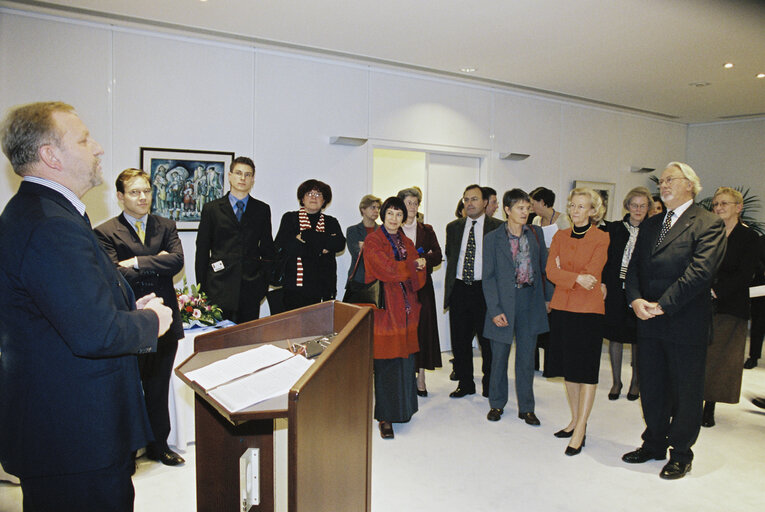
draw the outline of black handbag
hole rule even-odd
[[[360,283],[353,280],[357,270],[362,254],[363,248],[360,252],[352,272],[346,284],[346,290],[342,302],[363,305],[373,304],[377,309],[385,309],[384,287],[382,282],[376,280],[370,283]]]

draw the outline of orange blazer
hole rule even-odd
[[[546,268],[548,279],[556,285],[551,304],[552,309],[581,313],[605,314],[604,299],[600,284],[601,273],[607,259],[607,252],[610,236],[593,225],[581,239],[571,238],[571,228],[558,231],[554,236],[549,251]],[[598,282],[592,290],[587,290],[576,282],[576,277],[581,274],[591,274],[597,278]]]

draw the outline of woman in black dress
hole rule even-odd
[[[609,352],[612,370],[613,383],[608,396],[610,400],[617,400],[622,389],[621,373],[622,365],[623,343],[632,343],[632,376],[627,396],[627,400],[635,400],[639,397],[638,376],[636,365],[636,317],[628,306],[624,292],[624,281],[639,230],[639,226],[654,206],[649,190],[644,187],[636,187],[629,191],[623,202],[623,206],[628,212],[621,221],[607,223],[606,229],[610,237],[607,263],[603,270],[602,280],[607,290],[605,302],[605,317],[604,322],[605,336],[609,341]]]
[[[403,201],[407,209],[407,220],[403,222],[402,227],[403,232],[414,244],[420,257],[424,258],[427,263],[427,279],[425,284],[418,292],[418,298],[421,304],[418,328],[419,351],[417,357],[418,378],[417,383],[417,394],[422,397],[428,397],[425,379],[425,370],[432,370],[442,366],[435,300],[435,296],[431,274],[434,267],[439,265],[443,259],[441,249],[432,226],[417,220],[418,210],[422,200],[421,192],[415,188],[407,188],[398,192],[397,197]]]

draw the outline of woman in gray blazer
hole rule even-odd
[[[348,227],[346,231],[346,242],[348,250],[351,256],[351,263],[348,272],[348,281],[353,274],[353,280],[363,284],[365,281],[365,275],[363,257],[359,261],[359,256],[365,239],[368,234],[378,229],[377,219],[379,218],[380,209],[382,202],[380,198],[370,194],[363,196],[359,204],[359,210],[362,217],[362,221],[355,225]],[[352,273],[358,260],[358,268],[355,274]]]
[[[483,334],[490,339],[493,357],[489,390],[490,411],[487,416],[488,421],[499,421],[508,398],[507,365],[512,342],[516,339],[515,380],[519,418],[534,426],[541,425],[534,411],[533,379],[534,369],[534,357],[537,335],[548,330],[548,308],[553,292],[553,287],[546,277],[547,250],[541,228],[537,226],[526,225],[531,203],[529,196],[521,189],[512,189],[504,194],[503,207],[507,220],[505,227],[497,229],[484,236],[483,265],[483,291],[487,308]]]

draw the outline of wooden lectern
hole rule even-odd
[[[293,512],[321,511],[348,512],[370,511],[371,504],[372,367],[373,309],[334,301],[311,306],[200,335],[195,339],[194,353],[176,369],[177,375],[195,390],[197,510],[201,512],[225,512],[243,510],[240,494],[239,459],[248,447],[260,449],[260,503],[249,511],[274,511],[273,436],[275,418],[288,418],[288,511]],[[338,333],[331,344],[286,395],[262,402],[242,411],[229,413],[186,377],[186,373],[233,354],[267,343],[292,338],[333,333]]]

